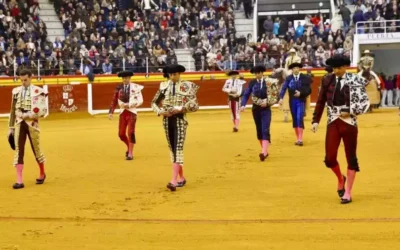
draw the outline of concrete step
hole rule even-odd
[[[42,12],[44,10],[54,10],[54,5],[49,3],[47,2],[49,1],[45,1],[48,3],[40,3],[40,12]]]
[[[242,32],[253,33],[253,25],[242,25],[238,24],[240,25],[235,24],[236,33],[237,32]]]
[[[234,12],[234,16],[235,20],[238,19],[246,19],[246,17],[243,11],[239,11],[241,12]]]
[[[248,25],[253,26],[254,22],[253,19],[243,19],[239,18],[241,19],[235,19],[234,22],[235,22],[235,26],[238,25]]]
[[[63,27],[60,22],[46,22],[46,25],[47,29],[63,29]]]
[[[58,20],[60,22],[58,17],[53,15],[51,16],[40,16],[40,17],[45,23],[50,21],[51,22],[53,21],[54,22]]]
[[[191,55],[191,53],[192,53],[190,49],[176,49],[174,50],[176,55],[178,56],[179,55]]]
[[[194,61],[192,62],[186,62],[188,61],[184,62],[184,61],[182,62],[178,61],[178,63],[185,67],[186,71],[186,72],[190,72],[195,71]]]
[[[53,9],[44,9],[46,10],[41,9],[40,11],[40,15],[43,16],[48,16],[53,15],[51,16],[56,16],[56,12],[54,11],[54,7]]]
[[[193,57],[191,56],[177,56],[177,61],[188,62],[194,61]]]
[[[62,29],[47,29],[48,36],[57,36],[64,37],[64,30]]]

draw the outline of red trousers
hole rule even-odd
[[[358,128],[355,126],[349,124],[338,118],[334,121],[328,124],[326,136],[325,147],[325,163],[328,168],[332,168],[335,167],[339,164],[337,160],[338,149],[342,140],[343,140],[344,146],[347,162],[348,169],[354,170],[358,172],[359,168],[357,156],[356,152],[357,150],[357,146]]]
[[[136,143],[135,134],[135,128],[137,117],[137,115],[127,110],[125,110],[120,114],[119,121],[119,136],[121,140],[125,142],[128,141],[131,143]]]

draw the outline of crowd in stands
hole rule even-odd
[[[399,30],[398,24],[396,21],[388,22],[388,24],[386,20],[400,20],[400,14],[398,10],[399,4],[397,0],[393,0],[387,3],[382,0],[372,2],[364,1],[357,1],[355,4],[355,9],[353,17],[353,24],[359,23],[357,26],[357,32],[361,34],[366,33],[383,33],[386,27],[386,32],[398,32]],[[360,23],[365,21],[377,21],[373,24],[368,24]]]
[[[49,41],[47,39],[46,24],[40,19],[39,14],[40,8],[37,0],[0,0],[0,76],[14,75],[14,62],[16,62],[19,70],[25,68],[34,68],[38,65],[34,63],[41,57],[45,58],[53,53],[50,49],[45,50],[46,45]]]
[[[132,0],[129,6],[119,6],[120,1],[112,0],[53,0],[56,11],[63,25],[65,37],[51,41],[47,38],[46,25],[40,18],[40,7],[37,0],[0,0],[0,75],[14,75],[14,67],[17,75],[21,69],[30,68],[37,72],[38,67],[41,75],[114,74],[125,68],[138,73],[159,72],[165,65],[177,63],[176,48],[191,49],[195,64],[193,68],[198,71],[248,70],[255,65],[265,65],[268,69],[284,67],[289,50],[294,49],[306,68],[324,67],[326,59],[336,53],[342,53],[351,57],[356,22],[371,20],[398,19],[397,2],[393,1],[387,4],[382,1],[376,1],[372,4],[358,1],[351,21],[351,11],[344,5],[340,5],[338,13],[328,21],[326,16],[320,14],[312,16],[308,15],[303,22],[293,23],[285,17],[268,17],[263,26],[264,30],[255,40],[250,34],[246,37],[236,37],[234,10],[240,7],[234,0],[190,0],[186,1],[164,0],[160,1],[144,0]],[[357,25],[358,32],[371,32],[382,26],[371,28]]]
[[[165,65],[177,63],[177,58],[173,50],[180,48],[193,48],[199,45],[203,48],[202,55],[207,56],[213,46],[222,39],[225,44],[232,44],[235,39],[234,21],[230,2],[221,0],[215,1],[197,1],[193,0],[183,1],[179,4],[173,1],[163,0],[159,6],[160,2],[147,0],[141,1],[132,1],[132,5],[125,9],[119,8],[117,1],[103,0],[84,0],[80,1],[60,0],[57,8],[64,27],[66,39],[63,43],[63,58],[72,58],[84,61],[82,74],[112,74],[118,72],[122,68],[142,73],[147,72],[151,73],[160,71]],[[196,66],[202,58],[195,53]]]

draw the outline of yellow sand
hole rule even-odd
[[[352,204],[341,205],[336,193],[336,180],[332,172],[324,166],[324,139],[326,128],[324,119],[317,134],[310,133],[310,120],[307,116],[304,147],[295,147],[291,123],[283,123],[283,112],[273,110],[272,143],[269,159],[265,163],[258,160],[259,147],[250,110],[243,113],[239,133],[233,133],[229,111],[202,111],[188,116],[189,126],[185,150],[185,171],[188,182],[187,186],[172,194],[165,188],[171,173],[168,150],[160,118],[151,113],[140,113],[137,125],[137,142],[134,161],[124,161],[125,148],[117,136],[117,116],[110,122],[105,116],[91,117],[87,115],[52,115],[42,122],[42,146],[47,158],[47,180],[43,186],[34,185],[38,170],[28,144],[24,175],[25,189],[12,191],[15,175],[12,165],[13,153],[6,144],[7,122],[0,120],[0,135],[4,135],[0,148],[1,165],[0,186],[0,249],[79,249],[109,250],[114,249],[143,249],[147,250],[186,249],[271,249],[338,250],[400,249],[400,118],[395,109],[385,111],[381,110],[360,117],[359,143],[358,154],[361,170],[356,180]],[[346,166],[343,149],[341,149],[339,159],[345,171]]]

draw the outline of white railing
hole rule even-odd
[[[255,0],[253,6],[253,36],[252,36],[255,41],[257,41],[258,35],[258,0]]]
[[[356,26],[356,34],[368,34],[373,33],[371,34],[384,33],[390,33],[399,32],[398,30],[400,26],[396,24],[400,22],[400,20],[383,20],[381,21],[367,21],[357,22],[355,26]]]
[[[93,58],[80,59],[78,63],[74,62],[75,68],[74,70],[70,70],[70,66],[65,60],[62,67],[59,66],[60,62],[56,60],[50,62],[47,60],[32,60],[28,62],[28,66],[32,69],[34,75],[40,80],[43,76],[70,75],[77,75],[76,70],[79,70],[83,74],[85,74],[86,67],[84,70],[85,65],[90,66],[94,75],[108,75],[116,72],[120,70],[130,70],[137,73],[145,73],[147,77],[152,72],[161,72],[163,67],[164,66],[152,66],[150,62],[150,57],[145,57],[142,65],[132,65],[124,58],[115,60],[109,59],[110,64],[104,67],[105,71],[111,68],[112,72],[103,72],[103,63],[97,64]],[[187,59],[187,72],[207,71],[205,60],[202,65],[197,64],[194,60],[190,54]],[[237,62],[231,54],[228,59],[223,61],[220,63],[216,62],[222,71],[227,70],[238,70]],[[20,61],[14,58],[13,63],[13,67],[10,68],[6,74],[14,78],[15,82],[17,80],[19,69],[22,65]],[[256,66],[256,54],[253,54],[252,61],[252,66]],[[184,63],[186,62],[181,60],[180,63]],[[196,70],[197,67],[200,70]]]

